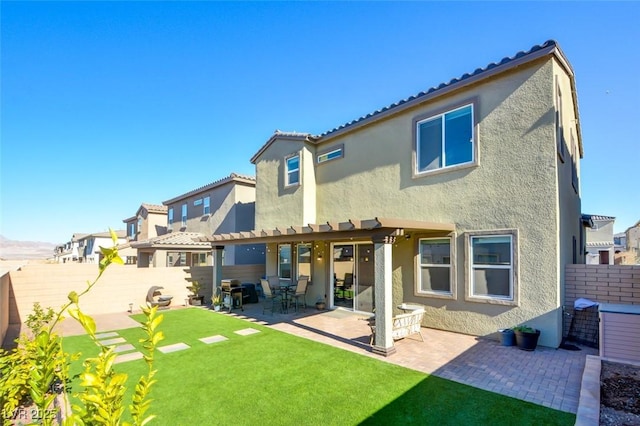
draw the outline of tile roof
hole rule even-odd
[[[165,206],[173,203],[177,201],[185,199],[197,194],[223,185],[232,182],[244,183],[246,184],[255,186],[256,180],[254,176],[245,175],[234,173],[232,173],[228,176],[220,179],[203,186],[195,189],[183,194],[162,202]]]
[[[404,99],[317,135],[306,133],[276,131],[251,159],[252,164],[256,162],[258,158],[276,138],[294,138],[311,142],[319,143],[328,138],[333,137],[356,128],[360,126],[402,111],[413,106],[463,87],[547,55],[554,54],[570,75],[572,87],[574,94],[574,108],[578,118],[577,100],[575,96],[575,83],[573,79],[573,72],[570,65],[564,56],[555,40],[548,40],[542,44],[533,46],[527,51],[521,51],[510,57],[506,57],[498,62],[493,62],[482,68],[478,68],[470,73],[466,73],[459,77],[430,88]],[[583,152],[581,133],[578,127],[578,138],[581,157]]]
[[[164,205],[150,204],[146,203],[142,203],[141,207],[144,207],[148,212],[153,213],[167,213],[168,208]]]
[[[206,235],[201,233],[191,232],[173,232],[146,240],[136,242],[131,240],[131,247],[135,248],[148,247],[184,247],[207,248],[211,247],[211,243],[199,241]]]

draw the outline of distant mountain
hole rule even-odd
[[[55,244],[46,242],[19,241],[7,239],[0,234],[0,259],[13,260],[42,259],[52,258],[54,253]]]

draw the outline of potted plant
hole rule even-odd
[[[215,311],[221,311],[222,299],[220,295],[215,295],[217,296],[212,297],[212,303]]]
[[[324,310],[326,306],[325,302],[323,298],[319,298],[317,302],[315,304],[317,310]]]
[[[512,328],[514,332],[516,341],[516,346],[520,349],[528,351],[532,351],[536,348],[537,344],[540,334],[540,330],[538,330],[526,325],[521,325]]]
[[[186,287],[192,293],[189,297],[189,304],[196,306],[202,305],[204,301],[204,296],[201,296],[199,293],[202,287],[198,280],[191,281],[191,285]]]

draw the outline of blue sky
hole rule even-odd
[[[637,175],[640,164],[640,140],[636,133],[640,115],[636,109],[640,99],[640,24],[640,3],[632,2],[176,2],[1,2],[1,201],[0,234],[11,239],[60,243],[69,240],[73,233],[125,228],[122,220],[135,214],[142,202],[159,203],[233,173],[255,174],[249,159],[276,130],[321,133],[414,94],[553,38],[558,41],[575,70],[585,155],[582,164],[582,212],[616,216],[616,233],[640,220],[640,190]]]

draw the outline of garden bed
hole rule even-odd
[[[640,366],[607,361],[602,360],[600,381],[601,385],[600,394],[600,425],[608,426],[619,425],[640,425]]]

